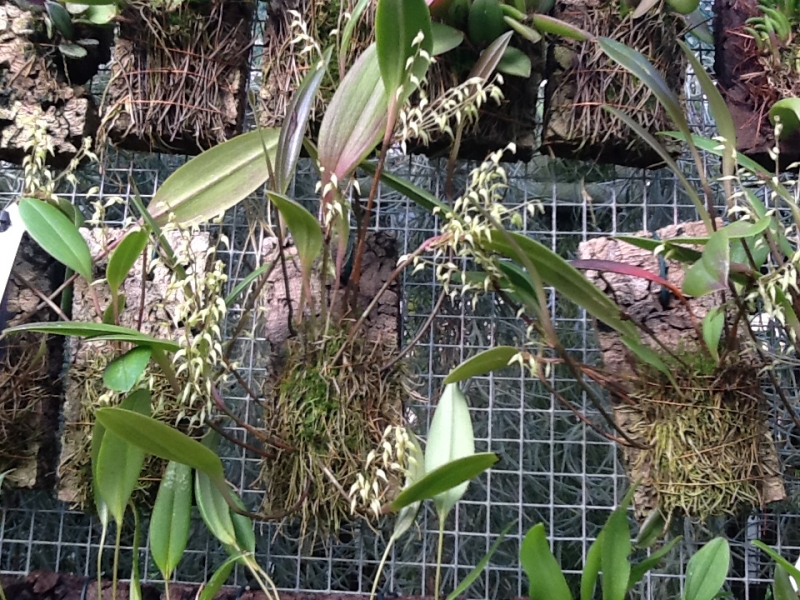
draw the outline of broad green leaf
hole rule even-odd
[[[501,532],[497,540],[492,545],[487,553],[478,563],[475,567],[459,584],[447,597],[446,600],[455,600],[467,591],[472,584],[474,583],[484,570],[499,546],[504,540],[506,534],[508,533],[515,522],[511,522]]]
[[[459,459],[475,455],[474,433],[468,406],[464,395],[456,384],[447,384],[444,389],[431,422],[425,454],[425,470],[428,475],[438,468]],[[465,493],[469,482],[466,481],[434,497],[434,504],[441,520],[445,517]]]
[[[652,510],[645,520],[642,524],[635,540],[635,547],[644,549],[649,548],[656,544],[661,539],[665,532],[667,525],[667,521],[660,510],[656,508]]]
[[[231,512],[231,518],[234,529],[236,542],[235,547],[236,551],[235,554],[242,552],[246,552],[251,554],[255,553],[255,548],[256,542],[253,521],[247,516],[233,512]],[[239,508],[244,510],[245,506],[236,492],[231,491],[230,493],[234,501]]]
[[[96,410],[96,419],[109,431],[113,431],[117,436],[147,452],[165,460],[182,463],[206,474],[215,481],[221,480],[224,485],[224,473],[222,463],[217,455],[197,441],[164,423],[152,418],[121,408],[108,407]]]
[[[522,542],[520,549],[520,563],[527,576],[530,588],[529,594],[530,600],[573,600],[570,591],[560,566],[550,550],[545,531],[544,525],[540,523],[529,530]]]
[[[102,445],[102,441],[105,434],[105,428],[98,420],[92,426],[90,448],[90,455],[92,475],[92,481],[97,482],[97,467],[100,449]],[[109,518],[108,508],[100,495],[98,485],[92,485],[93,499],[98,516],[104,528],[107,527]]]
[[[136,384],[145,370],[150,360],[152,352],[151,348],[144,346],[138,346],[111,361],[104,370],[103,379],[105,386],[112,390],[123,392],[129,392]]]
[[[718,537],[707,544],[691,557],[686,569],[686,575],[684,600],[712,600],[722,588],[728,573],[730,558],[730,551],[728,543],[724,538]]]
[[[270,162],[274,165],[280,130],[263,128],[236,137],[201,153],[177,169],[158,189],[148,208],[148,212],[159,225],[164,225],[173,215],[176,223],[185,227],[209,221],[235,205],[257,190],[268,180],[269,172],[264,151],[266,146]]]
[[[152,511],[150,526],[150,551],[154,561],[166,580],[170,579],[172,573],[180,561],[188,543],[192,502],[192,469],[187,465],[175,462],[169,462],[165,470]]]
[[[783,140],[791,136],[800,126],[800,98],[793,97],[784,98],[775,102],[769,112],[769,118],[774,127],[779,121],[782,127],[779,139]]]
[[[775,567],[773,590],[773,600],[798,600],[798,593],[794,590],[789,576],[786,570],[778,563]]]
[[[62,42],[58,44],[58,51],[64,56],[71,59],[82,59],[88,55],[86,48],[78,44],[69,42],[62,41]]]
[[[532,15],[532,22],[535,28],[542,32],[579,41],[587,41],[595,38],[592,34],[571,24],[544,14],[536,14]]]
[[[74,36],[74,30],[72,20],[70,15],[66,8],[60,3],[56,1],[45,0],[44,5],[47,13],[53,25],[58,32],[61,33],[66,40],[72,40]]]
[[[429,66],[429,58],[434,46],[430,15],[425,0],[378,0],[375,19],[375,35],[380,72],[386,91],[394,98],[396,93],[402,89],[396,101],[401,106],[423,78]],[[414,60],[411,69],[407,69],[408,60]],[[420,34],[424,36],[420,43],[418,38]],[[419,42],[419,47],[414,44],[415,40]],[[391,98],[389,105],[393,105]]]
[[[767,554],[790,575],[796,582],[800,583],[800,570],[794,565],[783,557],[777,552],[759,540],[753,540],[751,544],[765,552]]]
[[[447,384],[456,383],[471,377],[483,375],[492,371],[500,369],[509,365],[509,361],[520,351],[516,348],[508,346],[499,346],[483,351],[465,361],[451,371],[442,383]]]
[[[208,530],[224,545],[236,547],[236,531],[231,516],[230,508],[221,494],[210,478],[201,471],[195,471],[195,500],[201,516]]]
[[[30,323],[9,328],[3,331],[10,334],[26,332],[34,332],[77,337],[83,337],[88,339],[110,341],[121,341],[133,343],[139,345],[145,345],[167,351],[174,352],[180,350],[180,345],[173,341],[155,338],[142,333],[134,329],[102,323],[84,322],[55,322],[53,323]]]
[[[719,344],[725,321],[725,312],[718,307],[714,307],[708,312],[702,323],[702,332],[704,341],[708,349],[715,361],[719,361]]]
[[[502,58],[497,67],[497,70],[508,75],[524,78],[530,77],[532,65],[530,57],[519,49],[508,46]]]
[[[149,234],[144,230],[130,231],[113,251],[109,258],[106,270],[106,277],[108,284],[111,289],[113,294],[116,295],[136,262],[141,256],[147,245]]]
[[[97,485],[100,495],[118,526],[122,525],[125,509],[138,481],[144,461],[145,453],[140,447],[130,443],[113,429],[106,426],[98,454],[95,485]],[[118,410],[123,410],[132,415],[135,414],[142,418],[149,418],[151,397],[148,390],[137,390],[123,400]]]
[[[275,205],[289,228],[305,274],[310,274],[315,260],[320,257],[323,245],[323,235],[319,222],[300,204],[286,196],[272,192],[268,192],[268,196]]]
[[[204,584],[197,600],[213,600],[227,580],[234,567],[242,555],[230,557],[221,565],[215,571],[206,584]]]
[[[96,25],[105,25],[110,23],[118,16],[119,12],[115,2],[110,1],[105,3],[100,3],[90,6],[84,14],[87,20]]]
[[[635,325],[629,321],[623,321],[620,317],[620,308],[567,261],[539,242],[517,233],[509,233],[511,237],[532,263],[545,283],[552,286],[563,296],[583,308],[591,315],[597,318],[627,337],[636,338],[638,334]],[[493,232],[491,241],[486,244],[487,248],[497,252],[521,264],[521,260],[517,250],[498,232]]]
[[[701,259],[691,266],[686,272],[683,284],[683,290],[687,295],[698,297],[726,289],[728,280],[730,265],[730,243],[724,231],[718,231],[711,236],[703,251]]]
[[[479,47],[487,46],[505,32],[507,27],[505,20],[504,21],[505,14],[500,5],[499,0],[472,0],[470,6],[468,17],[468,30],[470,41],[475,45]]]
[[[601,550],[603,531],[591,545],[588,551],[581,577],[580,594],[581,600],[592,600],[595,590],[597,580],[601,566]]]
[[[421,207],[432,212],[437,208],[444,215],[451,210],[448,205],[429,192],[417,186],[405,179],[396,175],[389,173],[384,170],[381,175],[380,181],[392,189],[407,197]],[[376,170],[375,165],[363,161],[359,167],[371,175],[374,175]]]
[[[387,125],[388,111],[388,100],[381,76],[376,47],[373,43],[358,58],[338,87],[323,117],[320,127],[318,142],[318,161],[323,172],[323,181],[330,182],[333,174],[338,181],[344,181],[375,147],[381,138]]]
[[[433,43],[431,54],[435,56],[443,54],[461,45],[464,39],[464,34],[460,31],[443,23],[438,22],[431,22]]]
[[[655,568],[661,561],[674,547],[682,538],[679,536],[674,538],[665,544],[658,550],[654,552],[637,564],[632,566],[628,586],[629,591],[640,581],[641,581],[648,571]]]
[[[390,506],[391,511],[397,511],[418,501],[430,499],[470,481],[492,466],[499,460],[497,455],[493,453],[477,453],[445,464],[431,471],[427,471],[424,477],[400,493]]]
[[[326,72],[331,56],[333,48],[329,47],[324,54],[323,58],[313,66],[305,76],[299,87],[295,92],[286,113],[285,119],[281,127],[275,157],[275,168],[274,175],[276,179],[275,190],[281,194],[285,194],[290,184],[295,171],[307,125],[310,113],[314,105],[319,87]]]
[[[478,77],[486,81],[493,75],[503,57],[512,37],[513,32],[509,31],[495,39],[480,55],[470,72],[469,78]]]
[[[88,282],[92,282],[92,258],[87,244],[76,226],[66,215],[53,205],[37,199],[29,198],[22,198],[19,203],[19,213],[27,231],[30,235],[48,254],[80,275]]]
[[[112,5],[116,4],[117,0],[71,0],[70,4],[89,6],[101,6]]]
[[[601,543],[601,559],[603,600],[624,600],[631,571],[631,566],[628,558],[631,552],[630,531],[627,520],[626,509],[618,508],[611,515],[602,530]]]

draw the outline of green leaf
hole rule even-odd
[[[663,244],[666,249],[665,257],[685,263],[693,263],[700,259],[702,255],[699,251],[689,248],[685,248],[679,245],[675,244],[670,240],[657,240],[653,238],[649,238],[637,236],[621,236],[614,236],[613,239],[627,243],[646,250],[653,253],[657,248]]]
[[[793,588],[790,578],[787,572],[779,563],[775,568],[773,591],[773,600],[797,600],[798,595]]]
[[[503,57],[512,37],[513,32],[509,31],[496,39],[482,52],[470,72],[469,78],[478,77],[486,81],[493,75]]]
[[[437,405],[430,426],[425,454],[425,471],[429,474],[438,468],[458,459],[475,455],[474,433],[468,406],[464,395],[456,384],[447,384]],[[466,492],[468,480],[434,497],[434,504],[442,521],[445,517]]]
[[[525,78],[529,78],[531,73],[532,66],[530,57],[519,49],[508,46],[500,62],[497,67],[497,70],[505,74]]]
[[[503,34],[506,30],[505,14],[500,5],[499,0],[472,0],[468,18],[468,27],[469,37],[472,43],[480,47],[488,45]]]
[[[656,508],[651,511],[640,528],[635,541],[636,548],[650,548],[660,540],[666,531],[667,522],[660,510]]]
[[[601,546],[602,587],[604,600],[624,600],[631,571],[631,566],[628,558],[631,552],[630,531],[627,520],[626,510],[620,507],[612,513],[602,530]]]
[[[136,385],[147,366],[150,360],[152,352],[151,348],[144,346],[138,346],[113,360],[107,366],[104,371],[103,379],[105,386],[112,390],[122,392],[128,392]]]
[[[121,314],[125,307],[127,299],[124,294],[119,294],[109,302],[108,306],[103,310],[102,321],[103,324],[114,325],[117,317]]]
[[[344,61],[350,48],[350,43],[354,31],[362,15],[371,2],[371,0],[359,0],[346,24],[341,37],[338,54],[340,62],[339,68],[341,73],[344,73],[345,68]]]
[[[236,531],[232,520],[229,506],[210,478],[201,471],[195,471],[195,495],[196,503],[202,518],[207,528],[223,545],[236,547]]]
[[[428,57],[418,55],[420,49],[430,57],[433,47],[433,39],[430,15],[425,0],[378,0],[375,19],[375,31],[379,68],[384,87],[393,99],[402,87],[402,91],[397,101],[401,106],[416,87],[417,83],[411,80],[422,81],[429,65]],[[414,41],[421,32],[424,37],[419,46],[414,46]],[[415,62],[407,73],[407,63],[411,58]]]
[[[537,13],[532,16],[532,23],[539,31],[561,37],[582,41],[587,41],[595,38],[592,34],[571,24],[544,14]]]
[[[645,576],[647,572],[656,567],[661,561],[674,547],[682,538],[679,536],[674,538],[665,544],[658,550],[654,552],[637,564],[632,566],[628,586],[629,592]]]
[[[769,112],[769,118],[774,127],[779,121],[782,125],[780,139],[783,140],[791,136],[800,126],[800,98],[794,97],[784,98],[775,102]]]
[[[235,137],[201,153],[177,169],[158,189],[148,208],[148,212],[159,225],[164,225],[173,215],[177,224],[186,227],[211,220],[237,204],[259,188],[268,180],[269,172],[264,151],[265,145],[271,161],[274,165],[280,131],[273,128],[264,128]]]
[[[714,38],[708,23],[709,19],[705,16],[700,8],[699,8],[684,17],[688,26],[688,32],[690,33],[700,41],[712,47],[714,43]]]
[[[501,532],[497,540],[492,545],[487,553],[478,563],[475,567],[447,597],[446,600],[455,600],[467,591],[472,584],[476,581],[486,567],[499,546],[504,540],[506,534],[508,533],[515,522],[511,522]]]
[[[169,340],[159,339],[141,333],[134,329],[102,323],[84,322],[56,322],[52,323],[30,323],[9,328],[3,331],[10,334],[28,332],[34,332],[77,337],[83,337],[95,340],[130,342],[139,345],[146,345],[153,348],[173,352],[178,351],[181,346],[177,343]]]
[[[471,377],[483,375],[492,371],[500,369],[509,365],[509,361],[519,352],[516,348],[508,346],[499,346],[483,351],[465,361],[451,371],[442,383],[447,384],[456,383]]]
[[[598,577],[601,566],[601,556],[602,532],[591,545],[588,551],[581,577],[580,596],[581,600],[592,600],[596,586],[596,582]]]
[[[759,540],[753,540],[751,544],[760,549],[770,556],[779,565],[797,582],[800,583],[800,570],[774,550]]]
[[[259,277],[273,268],[275,262],[270,262],[262,265],[249,274],[234,287],[225,299],[226,306],[230,307],[235,300],[244,289]]]
[[[254,528],[252,520],[247,516],[233,512],[231,512],[231,518],[234,528],[236,543],[235,545],[236,553],[246,552],[252,554],[255,552],[255,546],[256,542]],[[230,493],[235,503],[240,509],[244,510],[245,506],[238,495],[232,491]]]
[[[427,471],[424,477],[400,493],[390,506],[391,511],[397,511],[416,502],[433,498],[464,483],[476,477],[492,466],[499,460],[497,455],[493,453],[477,453],[445,464],[431,471]]]
[[[274,175],[276,179],[275,190],[281,194],[285,194],[290,184],[295,171],[307,125],[310,113],[315,103],[317,92],[327,69],[333,49],[331,46],[324,54],[323,58],[313,66],[305,76],[286,111],[286,116],[280,131],[275,158],[275,168]]]
[[[275,205],[289,228],[305,274],[309,276],[315,260],[321,255],[323,244],[323,236],[321,227],[316,218],[297,202],[283,195],[268,191],[268,196]]]
[[[544,525],[540,523],[529,530],[522,542],[520,549],[520,563],[528,578],[530,587],[529,596],[531,600],[573,600],[565,578],[559,565],[551,551],[546,536]]]
[[[323,179],[329,182],[332,174],[340,181],[344,181],[375,147],[387,126],[388,102],[379,67],[376,47],[373,43],[358,58],[338,87],[322,119],[318,140],[318,161],[323,171]]]
[[[718,307],[713,307],[707,314],[702,323],[702,332],[704,340],[711,354],[715,361],[719,361],[719,344],[725,321],[725,312]]]
[[[424,454],[416,434],[410,429],[406,427],[406,431],[410,444],[408,466],[403,491],[407,490],[421,481],[425,477]],[[421,506],[422,500],[418,500],[411,502],[400,508],[390,540],[397,540],[409,530],[415,521],[418,513]]]
[[[192,502],[192,469],[187,465],[175,462],[169,462],[164,473],[152,511],[150,526],[150,550],[153,560],[167,582],[181,559],[188,543]]]
[[[86,57],[88,53],[85,47],[75,43],[65,42],[58,43],[58,51],[65,57],[73,59],[80,59]]]
[[[688,138],[684,133],[676,131],[665,131],[658,134],[686,142],[690,140],[700,149],[711,154],[718,156],[722,156],[723,151],[720,145],[719,141],[695,134],[693,134]],[[752,174],[766,177],[768,185],[771,174],[762,166],[751,159],[740,153],[736,154],[736,163],[741,167],[745,169]]]
[[[108,2],[104,3],[100,3],[90,6],[85,13],[85,18],[95,25],[105,25],[110,23],[118,16],[119,12],[118,8],[114,2]]]
[[[97,467],[99,455],[105,433],[105,428],[98,420],[92,425],[90,453],[92,476],[92,482],[97,482]],[[93,499],[98,516],[104,528],[108,526],[109,517],[108,508],[100,495],[98,486],[93,484],[92,487]]]
[[[164,423],[152,418],[121,408],[108,407],[96,410],[96,418],[108,431],[112,431],[119,437],[145,451],[165,460],[182,463],[206,474],[215,481],[221,480],[224,485],[224,475],[223,466],[218,456],[199,442]]]
[[[98,454],[95,483],[98,487],[99,495],[107,506],[118,527],[122,525],[125,509],[138,481],[145,458],[144,452],[140,447],[130,443],[115,430],[107,426]],[[151,393],[146,390],[137,390],[123,400],[118,410],[144,418],[150,411]]]
[[[437,56],[446,53],[462,44],[465,35],[460,31],[441,22],[431,22],[432,29],[433,45],[431,52],[433,56]]]
[[[40,200],[31,198],[22,198],[19,203],[19,212],[26,229],[32,238],[49,254],[54,258],[82,276],[88,282],[92,282],[92,258],[87,244],[74,223],[62,212],[54,206]]]
[[[212,576],[202,588],[197,600],[213,600],[226,582],[236,563],[242,556],[230,556],[221,566],[215,570]]]
[[[56,1],[46,0],[44,4],[47,13],[56,30],[60,33],[68,40],[74,39],[74,30],[71,17],[68,11],[63,5]]]
[[[698,297],[727,289],[727,285],[730,266],[730,244],[725,232],[720,230],[711,236],[703,251],[701,259],[689,268],[686,272],[683,284],[683,292],[691,296]]]
[[[111,289],[113,294],[116,295],[136,262],[140,258],[146,247],[149,237],[147,231],[143,230],[136,230],[128,233],[110,255],[106,271],[106,277],[108,284]]]
[[[724,538],[718,537],[707,544],[691,557],[686,569],[686,575],[684,600],[712,600],[722,588],[728,573],[730,558],[730,551],[728,543]]]
[[[509,27],[522,37],[530,42],[535,44],[540,42],[543,36],[536,30],[526,25],[509,16],[505,16],[504,20]]]
[[[626,336],[636,338],[638,334],[635,325],[629,321],[623,321],[620,317],[620,308],[567,261],[539,242],[517,233],[509,233],[512,238],[533,264],[543,281],[552,286],[563,296],[583,308],[590,314]],[[493,232],[491,241],[487,243],[486,247],[522,264],[520,257],[516,249],[498,232]]]
[[[432,212],[437,208],[443,215],[450,211],[449,206],[429,192],[417,186],[405,179],[396,175],[389,173],[384,170],[381,174],[381,182],[414,202],[419,206]],[[359,167],[369,174],[374,176],[376,170],[375,165],[363,161]]]
[[[141,581],[139,558],[140,538],[140,525],[139,512],[131,501],[130,506],[134,516],[134,526],[132,550],[132,568],[129,592],[129,600],[142,600]]]

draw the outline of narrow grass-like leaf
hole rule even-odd
[[[703,320],[702,325],[702,332],[705,344],[715,361],[719,361],[719,346],[722,332],[724,327],[725,317],[725,313],[718,306],[709,311]]]
[[[173,352],[179,350],[180,346],[175,342],[168,340],[153,338],[134,329],[102,323],[86,322],[55,322],[53,323],[30,323],[9,328],[4,331],[10,334],[29,332],[34,332],[77,337],[82,337],[90,339],[102,339],[108,341],[116,340],[134,343]]]
[[[446,598],[446,600],[455,600],[467,591],[471,585],[475,582],[484,570],[501,543],[503,542],[506,534],[508,533],[515,522],[512,522],[503,529],[497,539],[492,545],[489,550],[473,569]]]
[[[402,93],[396,100],[400,106],[416,87],[416,82],[421,81],[426,73],[429,63],[427,58],[419,55],[419,49],[429,56],[433,49],[433,39],[430,13],[424,0],[378,0],[375,19],[375,33],[378,59],[381,77],[385,88],[392,97],[402,88]],[[420,33],[424,36],[419,46],[415,46],[414,42]],[[411,68],[407,69],[408,60],[414,60]]]
[[[532,16],[532,24],[540,31],[546,33],[579,41],[587,41],[595,37],[589,32],[564,21],[558,19],[544,14],[537,13]]]
[[[96,418],[108,431],[112,431],[121,438],[147,452],[168,461],[180,462],[206,474],[215,481],[220,480],[224,483],[224,473],[222,463],[217,455],[197,441],[164,423],[152,418],[122,408],[108,407],[96,410]]]
[[[275,165],[276,191],[281,194],[285,194],[294,174],[307,127],[309,116],[315,102],[318,90],[329,64],[333,48],[331,47],[326,50],[321,60],[314,65],[308,72],[293,96],[291,102],[286,111],[286,117],[281,127],[275,157]]]
[[[602,587],[604,600],[624,600],[627,590],[631,569],[629,558],[631,552],[630,531],[627,520],[626,510],[620,507],[612,513],[602,530],[601,549]]]
[[[390,506],[391,511],[397,511],[415,502],[432,498],[473,479],[492,466],[499,460],[497,455],[493,453],[479,453],[454,460],[426,473],[422,479],[400,493]]]
[[[150,526],[150,550],[153,560],[167,582],[171,577],[172,573],[181,559],[188,543],[192,502],[192,469],[187,465],[175,462],[169,462],[165,470],[152,511]]]
[[[796,582],[800,583],[800,570],[794,565],[769,546],[759,540],[753,540],[751,544],[765,552],[769,556],[779,565],[784,568],[787,572]]]
[[[236,533],[230,513],[230,508],[210,478],[201,471],[195,471],[195,500],[203,521],[208,529],[222,544],[235,547],[236,543]]]
[[[365,10],[371,2],[371,0],[359,0],[351,14],[343,30],[338,53],[339,61],[339,69],[340,75],[344,76],[345,66],[345,59],[350,49],[350,43],[353,33]]]
[[[140,447],[129,443],[113,429],[106,427],[98,455],[94,485],[98,486],[99,494],[107,506],[118,527],[122,524],[125,509],[138,481],[144,461],[145,453]],[[151,393],[146,390],[137,390],[124,399],[119,409],[146,419],[150,411]]]
[[[692,556],[686,568],[686,575],[684,600],[712,600],[720,591],[728,574],[730,559],[730,552],[729,545],[726,539],[718,537],[708,543]]]
[[[415,185],[406,179],[387,172],[383,170],[380,181],[392,189],[407,197],[421,207],[432,212],[436,209],[442,211],[442,215],[446,214],[450,209],[447,205],[434,195],[427,191]],[[363,161],[359,167],[371,175],[374,175],[376,170],[375,165]]]
[[[594,594],[599,573],[601,566],[601,549],[603,532],[602,534],[602,530],[597,539],[591,545],[589,549],[581,576],[580,593],[581,600],[592,600]]]
[[[431,421],[425,453],[425,470],[428,474],[440,467],[460,458],[468,457],[475,453],[474,433],[468,406],[464,395],[456,384],[447,384],[444,389]],[[434,503],[441,520],[445,517],[465,493],[469,482],[466,481],[434,497]]]
[[[629,591],[640,581],[641,581],[648,571],[658,566],[661,561],[674,547],[682,538],[679,536],[674,538],[665,544],[658,550],[652,553],[640,562],[632,566],[628,586]]]
[[[443,54],[461,45],[464,39],[464,33],[441,22],[431,22],[433,40],[432,55],[435,56]]]
[[[149,234],[144,230],[136,230],[128,233],[111,254],[108,261],[106,272],[106,277],[108,284],[111,289],[113,294],[116,295],[129,273],[131,269],[142,254],[147,245]]]
[[[614,239],[627,243],[646,250],[653,253],[657,248],[663,244],[666,250],[664,257],[686,263],[693,263],[700,259],[702,255],[701,252],[691,248],[686,248],[675,243],[671,240],[659,240],[638,236],[626,236],[614,236]]]
[[[92,258],[87,244],[77,227],[66,215],[53,205],[37,199],[29,198],[22,198],[19,203],[19,213],[27,231],[30,235],[48,254],[80,275],[90,283],[92,280]]]
[[[230,307],[242,291],[260,276],[273,268],[275,262],[268,262],[256,269],[238,283],[231,291],[225,299],[226,306]]]
[[[529,596],[531,600],[572,600],[572,596],[563,573],[556,559],[551,552],[543,524],[539,523],[528,531],[522,542],[520,549],[520,562],[529,582]]]
[[[773,600],[797,600],[798,595],[793,586],[787,571],[778,563],[775,567],[773,589]]]
[[[542,34],[538,31],[509,16],[505,16],[504,19],[507,25],[523,38],[532,43],[539,43],[542,38]]]
[[[508,365],[511,358],[518,354],[519,350],[513,347],[507,346],[498,346],[481,352],[465,361],[451,371],[442,383],[447,384],[456,383],[471,377],[483,375],[492,371],[500,369]]]
[[[268,196],[275,205],[289,228],[305,274],[310,274],[314,261],[321,256],[323,242],[322,228],[316,218],[297,202],[284,195],[268,191]]]
[[[130,501],[130,507],[134,517],[134,526],[132,550],[132,564],[129,594],[129,600],[142,600],[141,579],[139,559],[140,537],[140,522],[139,513],[134,504]]]
[[[688,138],[684,133],[677,131],[666,131],[658,133],[659,135],[683,141],[691,140],[700,150],[718,156],[722,156],[723,150],[719,141],[695,134],[693,134]],[[771,175],[764,167],[741,153],[737,153],[736,158],[736,163],[741,167],[753,174],[763,178],[769,179]]]
[[[111,361],[104,370],[103,379],[104,384],[110,389],[121,392],[128,392],[135,386],[150,361],[152,350],[146,346],[138,346]]]
[[[235,137],[205,151],[178,168],[158,189],[148,208],[148,212],[159,225],[164,225],[170,217],[174,217],[176,223],[183,226],[191,226],[211,220],[237,204],[264,184],[270,175],[263,151],[266,146],[270,161],[274,164],[280,132],[278,129],[261,128]]]
[[[242,555],[236,555],[229,558],[217,568],[209,580],[202,588],[197,600],[213,600],[227,580],[236,564],[240,559]]]

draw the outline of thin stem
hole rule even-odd
[[[112,600],[116,600],[117,596],[118,574],[119,555],[120,551],[121,541],[122,523],[118,522],[116,524],[116,536],[113,562],[112,583]]]
[[[440,516],[439,523],[437,558],[435,578],[434,600],[439,600],[441,580],[441,569],[443,550],[443,533],[445,524],[443,516]]]
[[[430,326],[437,315],[445,298],[448,296],[444,289],[438,299],[430,314],[418,332],[410,342],[387,363],[381,369],[381,371],[387,371],[404,357],[409,351],[415,347]]]
[[[153,347],[152,350],[152,356],[162,370],[165,376],[169,382],[173,390],[176,395],[180,393],[181,387],[174,369],[173,368],[172,364],[162,349]]]
[[[395,539],[394,534],[390,539],[385,549],[378,567],[376,575],[370,593],[369,600],[373,600],[376,594],[377,588],[380,581],[382,572],[384,568],[392,547]]]
[[[101,536],[98,549],[97,562],[97,588],[96,597],[101,598],[102,582],[102,557],[108,530],[108,519],[106,515],[106,518],[102,519],[102,525]]]

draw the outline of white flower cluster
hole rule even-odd
[[[360,510],[365,512],[369,511],[377,518],[381,516],[382,506],[391,487],[390,476],[397,475],[393,479],[405,476],[409,463],[416,460],[412,455],[412,443],[408,432],[405,427],[389,425],[385,429],[377,449],[370,451],[365,461],[363,473],[358,473],[355,481],[349,491],[351,502],[350,509],[353,514]]]
[[[294,37],[290,40],[290,45],[299,47],[299,51],[292,51],[293,55],[298,56],[304,56],[312,53],[318,57],[323,55],[322,49],[317,39],[309,33],[309,28],[307,23],[300,12],[296,10],[289,10],[288,13],[292,18],[290,25],[291,30]]]

